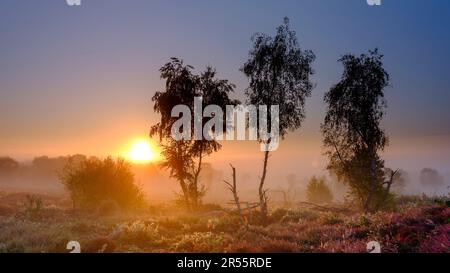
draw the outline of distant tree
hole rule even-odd
[[[69,160],[59,174],[60,181],[70,193],[75,208],[92,209],[96,208],[104,202],[113,202],[120,207],[125,209],[136,208],[143,204],[144,199],[141,190],[134,182],[134,176],[128,163],[122,159],[115,160],[109,157],[103,160],[92,158],[86,159],[80,162]]]
[[[173,57],[170,62],[166,64],[160,69],[161,77],[166,81],[165,90],[161,92],[156,92],[152,99],[155,102],[154,107],[155,112],[160,113],[161,117],[160,121],[150,129],[150,136],[158,135],[160,139],[164,158],[162,166],[170,170],[171,177],[177,179],[180,184],[182,191],[182,198],[187,208],[192,209],[198,206],[201,198],[205,192],[204,186],[199,186],[199,179],[202,167],[203,158],[219,150],[221,146],[212,135],[210,140],[205,138],[199,139],[195,139],[195,130],[194,123],[191,123],[191,128],[183,128],[183,130],[189,129],[190,133],[190,139],[175,140],[172,136],[172,127],[178,119],[177,117],[172,117],[172,109],[177,105],[184,105],[189,108],[191,115],[194,115],[194,97],[201,97],[204,106],[213,104],[219,106],[224,112],[226,105],[234,105],[239,102],[230,99],[228,94],[234,90],[234,85],[228,82],[228,80],[217,79],[217,73],[213,68],[209,67],[200,75],[192,74],[193,67],[188,65],[184,65],[182,60]],[[202,124],[206,121],[211,118],[203,118]],[[214,133],[219,128],[214,128]],[[223,125],[225,125],[225,120],[223,119]],[[196,117],[192,116],[191,121]]]
[[[420,181],[423,186],[434,188],[442,186],[445,184],[444,179],[444,178],[437,170],[430,168],[425,168],[421,170],[420,175]]]
[[[310,180],[307,186],[306,192],[308,201],[314,203],[328,203],[332,201],[333,197],[332,193],[325,180],[325,178],[318,178],[314,176],[310,179]]]
[[[49,177],[54,177],[56,174],[57,170],[61,169],[66,163],[69,157],[59,157],[51,158],[47,156],[38,156],[40,157],[35,157],[32,161],[32,167],[38,174],[43,175]]]
[[[384,89],[389,85],[389,76],[383,67],[382,57],[376,49],[362,56],[345,55],[339,60],[344,66],[344,72],[340,81],[325,94],[325,101],[328,107],[324,122],[321,127],[324,137],[324,145],[327,149],[326,153],[330,160],[328,168],[335,171],[338,177],[349,184],[351,192],[360,202],[366,213],[376,209],[383,200],[386,190],[384,186],[384,161],[379,157],[379,152],[383,150],[387,143],[387,138],[384,132],[380,127],[380,123],[383,117],[386,104],[384,97]]]
[[[10,174],[15,171],[19,168],[19,164],[17,161],[10,157],[0,157],[0,174]]]
[[[252,39],[253,43],[253,47],[250,52],[248,61],[244,64],[241,70],[249,79],[249,86],[246,91],[246,94],[248,103],[256,106],[265,105],[269,107],[273,105],[279,105],[279,129],[282,140],[289,130],[292,131],[300,127],[305,115],[304,108],[305,100],[311,93],[313,85],[309,77],[313,74],[312,63],[315,59],[313,52],[308,50],[304,51],[300,49],[298,43],[295,32],[290,30],[288,18],[284,18],[284,24],[278,27],[275,37],[271,37],[263,34],[255,34]],[[262,174],[259,185],[259,200],[261,211],[263,216],[267,216],[267,200],[266,191],[264,185],[267,173],[267,168],[269,155],[269,151],[265,151]],[[272,139],[265,140],[259,135],[259,141],[270,146]],[[268,111],[268,120],[272,120]]]

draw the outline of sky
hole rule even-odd
[[[382,6],[368,6],[365,0],[225,1],[82,0],[81,7],[68,6],[65,0],[1,0],[0,5],[0,155],[8,155],[24,161],[38,155],[56,156],[79,153],[102,156],[120,153],[134,139],[148,136],[149,127],[159,118],[153,112],[151,98],[155,91],[163,89],[164,82],[160,79],[158,69],[174,55],[195,67],[198,73],[208,65],[216,67],[220,77],[228,79],[237,85],[234,96],[241,99],[248,82],[239,69],[247,59],[251,44],[251,36],[256,32],[273,35],[285,16],[290,18],[291,28],[296,31],[302,49],[311,49],[317,58],[313,65],[316,74],[312,77],[317,86],[307,101],[306,118],[301,129],[290,134],[274,155],[272,167],[283,167],[288,171],[298,171],[299,164],[310,172],[323,170],[326,163],[322,155],[320,128],[326,110],[323,100],[324,93],[339,80],[343,67],[336,61],[345,53],[361,54],[377,46],[384,55],[384,64],[392,79],[390,88],[385,89],[388,107],[383,126],[392,141],[384,153],[388,163],[403,168],[418,168],[428,164],[448,173],[450,158],[450,30],[450,1],[436,0],[382,0]],[[261,155],[256,143],[226,143],[215,159],[222,164],[230,162],[253,162],[258,165]]]

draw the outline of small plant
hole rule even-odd
[[[188,235],[184,235],[179,242],[175,244],[174,249],[175,251],[190,252],[219,252],[223,249],[224,241],[224,237],[223,233],[217,234],[210,232],[195,232]]]
[[[327,225],[335,225],[343,223],[343,221],[338,215],[334,214],[327,214],[323,219],[323,223]]]
[[[282,217],[281,222],[283,223],[287,223],[303,221],[313,221],[319,218],[319,216],[316,212],[309,210],[297,210],[295,211],[289,211],[286,215]]]
[[[24,204],[24,212],[25,216],[33,219],[39,216],[41,212],[43,207],[43,203],[42,199],[36,196],[28,195],[27,194]]]
[[[359,222],[360,226],[364,226],[366,227],[371,225],[372,221],[365,215],[361,215],[359,219]]]
[[[271,218],[273,222],[278,222],[282,220],[283,218],[284,217],[289,214],[289,210],[287,210],[283,208],[279,208],[277,209],[271,213],[270,218]]]
[[[149,223],[142,221],[138,220],[131,223],[126,224],[122,224],[117,227],[118,230],[122,230],[118,238],[120,241],[132,244],[139,246],[148,247],[160,245],[164,239],[159,232],[159,226],[155,223]]]

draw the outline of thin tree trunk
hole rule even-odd
[[[181,180],[180,183],[180,185],[182,189],[184,201],[187,209],[190,210],[191,208],[189,200],[189,194],[188,189],[185,182],[183,181],[185,180]]]
[[[397,171],[391,171],[390,177],[389,181],[384,182],[383,185],[386,184],[387,186],[385,190],[385,192],[382,200],[380,201],[382,202],[386,201],[389,195],[391,187],[394,181],[394,178],[397,173],[400,170],[395,170]],[[380,206],[380,203],[377,204],[377,210]]]
[[[194,191],[192,194],[193,199],[193,203],[194,207],[197,207],[199,203],[198,184],[199,175],[201,171],[202,159],[202,151],[200,151],[199,160],[198,164],[197,169],[194,175]],[[203,149],[203,142],[201,145],[201,149]]]
[[[230,164],[230,165],[232,169],[232,183],[230,183],[224,180],[224,181],[227,185],[230,191],[232,192],[235,204],[240,218],[242,223],[245,224],[246,222],[243,215],[237,190],[236,171],[235,167],[234,166]]]
[[[260,207],[262,215],[264,218],[266,217],[268,212],[267,205],[266,193],[264,190],[264,185],[267,172],[267,168],[269,153],[269,151],[265,151],[264,158],[263,171],[260,182],[259,187],[259,191]]]
[[[374,153],[372,153],[372,157],[370,170],[371,174],[370,185],[369,192],[364,206],[364,210],[365,214],[369,213],[370,211],[370,207],[374,192],[376,189],[376,162]]]
[[[184,179],[185,178],[180,178],[179,181],[180,185],[182,189],[184,201],[186,206],[187,210],[191,210],[190,202],[189,197],[189,188]],[[181,143],[179,144],[176,145],[176,146],[178,154],[180,154],[183,152],[181,148],[180,148]]]

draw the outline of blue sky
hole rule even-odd
[[[131,137],[146,134],[151,123],[158,118],[152,112],[151,95],[163,86],[157,70],[172,56],[180,57],[200,71],[207,65],[215,66],[220,75],[237,84],[236,96],[241,97],[247,81],[238,68],[246,61],[251,44],[250,39],[254,32],[273,34],[285,15],[290,18],[292,28],[296,31],[302,48],[313,50],[316,55],[314,82],[318,84],[307,104],[307,117],[301,131],[296,135],[318,139],[320,123],[324,115],[323,95],[340,77],[343,69],[337,61],[342,54],[351,53],[360,54],[376,47],[385,55],[385,66],[392,78],[392,86],[386,90],[389,108],[383,124],[390,136],[394,139],[450,134],[450,30],[450,0],[383,0],[380,7],[368,7],[365,0],[221,1],[82,0],[82,7],[70,7],[62,0],[1,0],[0,7],[0,153],[22,156],[44,153],[52,154],[81,152],[99,154],[116,147]]]

